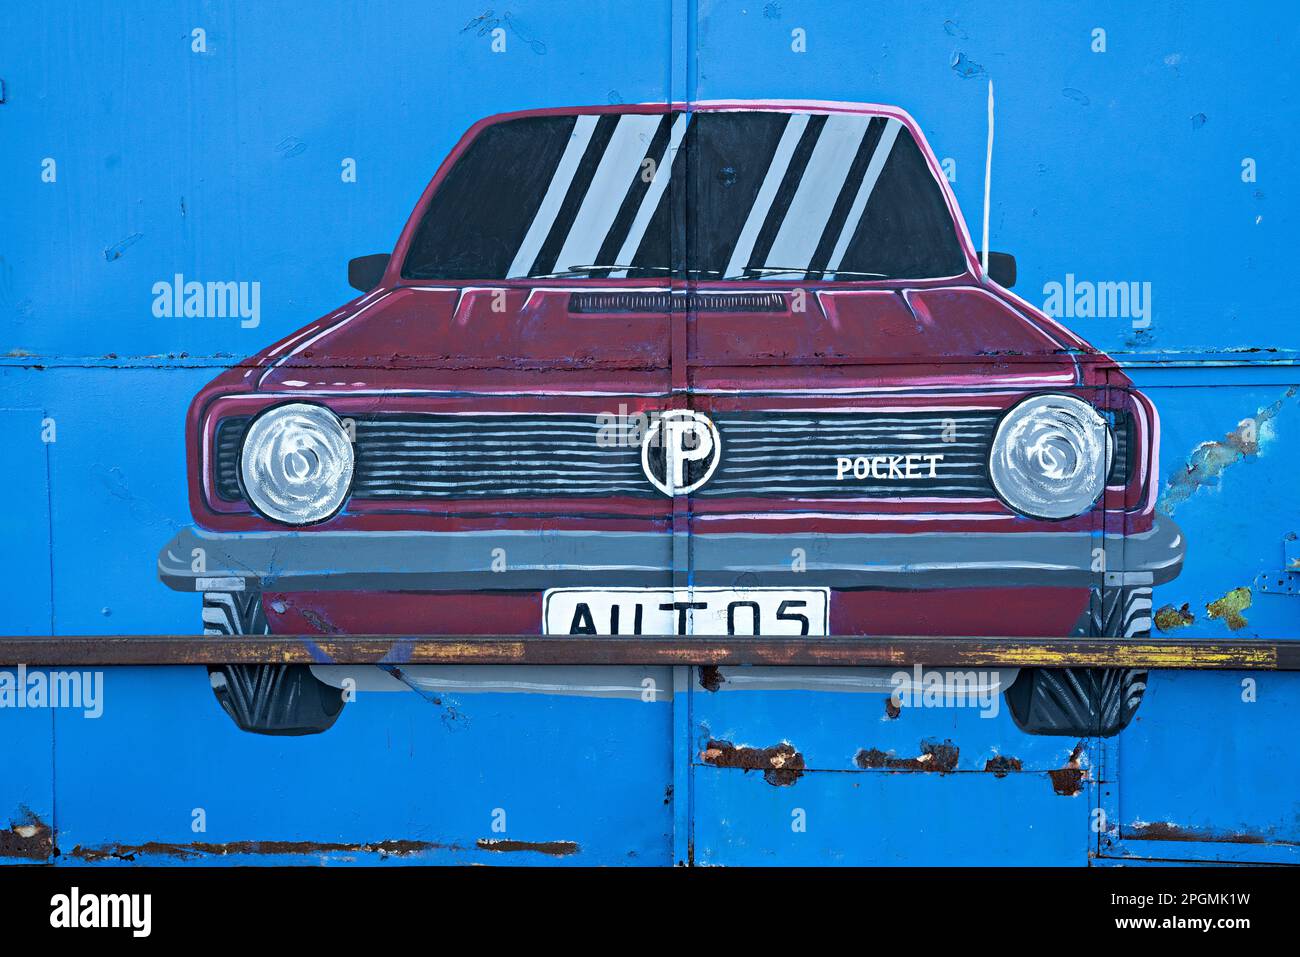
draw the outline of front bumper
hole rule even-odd
[[[764,534],[681,535],[675,549],[673,536],[665,533],[560,531],[420,532],[287,532],[213,533],[186,527],[159,553],[159,577],[171,588],[183,591],[231,591],[257,588],[281,592],[343,590],[376,591],[536,591],[559,587],[652,587],[672,584],[678,571],[693,585],[739,587],[819,585],[839,589],[866,588],[929,589],[937,588],[1151,586],[1176,578],[1184,559],[1185,539],[1175,522],[1160,516],[1148,532],[1100,537],[1084,533],[940,533],[832,535]]]

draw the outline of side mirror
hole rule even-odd
[[[355,258],[350,260],[348,266],[348,279],[350,286],[362,292],[368,292],[378,286],[388,265],[390,253],[369,255]]]
[[[988,277],[994,282],[1006,288],[1010,288],[1014,286],[1016,279],[1016,264],[1015,257],[1008,253],[989,251],[987,273]]]

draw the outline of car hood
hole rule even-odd
[[[971,284],[897,288],[701,287],[671,295],[666,288],[581,286],[403,287],[376,290],[274,345],[252,360],[258,389],[277,392],[426,390],[545,392],[552,389],[621,392],[667,391],[673,387],[673,370],[690,388],[730,390],[869,386],[904,387],[996,379],[1063,384],[1083,381],[1080,358],[1098,356],[1090,347],[1002,290]]]

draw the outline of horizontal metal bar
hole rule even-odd
[[[51,666],[268,663],[342,664],[557,664],[878,666],[1089,667],[1178,669],[1300,671],[1300,640],[1191,640],[959,637],[715,637],[647,636],[631,637],[503,635],[425,636],[377,635],[341,636],[299,635],[267,636],[120,636],[0,637],[0,665]]]

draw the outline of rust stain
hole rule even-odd
[[[50,827],[27,807],[20,806],[20,820],[10,822],[9,828],[0,830],[0,858],[35,860],[43,860],[49,857],[53,851],[53,839]]]
[[[885,712],[887,717],[892,720],[898,718],[901,713],[901,707],[893,695],[885,697]]]
[[[715,693],[726,680],[717,665],[707,665],[699,667],[699,683],[704,690]]]
[[[1176,508],[1203,487],[1217,486],[1221,475],[1226,468],[1248,457],[1256,456],[1260,453],[1261,433],[1266,425],[1282,410],[1286,400],[1296,395],[1298,390],[1293,386],[1279,399],[1267,406],[1259,409],[1253,417],[1242,420],[1234,430],[1226,433],[1223,440],[1202,443],[1191,453],[1183,470],[1174,472],[1169,479],[1157,507],[1163,514],[1173,514]]]
[[[1074,796],[1080,793],[1087,773],[1081,766],[1080,760],[1084,750],[1084,742],[1080,741],[1075,747],[1063,768],[1048,771],[1055,793],[1062,796]]]
[[[566,841],[532,842],[504,839],[478,839],[477,847],[484,850],[503,852],[534,852],[557,856],[566,856],[578,853],[580,847],[576,842]]]
[[[806,769],[804,757],[788,742],[783,742],[775,746],[766,748],[737,747],[730,742],[711,739],[700,756],[701,760],[713,766],[727,768],[739,768],[747,772],[753,770],[763,771],[764,780],[774,786],[792,786],[802,775]]]
[[[857,766],[864,769],[880,769],[892,771],[914,771],[948,773],[956,770],[960,749],[948,739],[941,743],[931,740],[923,740],[920,745],[921,753],[915,758],[899,758],[892,753],[873,748],[859,750],[855,756]]]
[[[1209,643],[1153,641],[1149,643],[1134,642],[1116,643],[1107,652],[1104,661],[1088,658],[1088,666],[1146,669],[1153,668],[1274,668],[1277,662],[1276,647],[1227,647],[1221,644]],[[986,648],[963,649],[961,663],[965,665],[987,665],[993,667],[1070,667],[1079,665],[1079,657],[1067,647],[1057,644],[1018,643],[1014,640],[993,640]],[[909,662],[915,659],[901,652],[897,657],[900,662]]]
[[[1154,616],[1154,623],[1157,629],[1162,632],[1167,632],[1191,625],[1195,620],[1195,615],[1189,612],[1189,603],[1184,603],[1180,608],[1176,608],[1172,605],[1166,605],[1157,610]]]
[[[485,642],[481,640],[452,642],[444,641],[417,641],[411,647],[411,653],[407,664],[446,663],[456,664],[477,661],[526,662],[528,645],[523,640]],[[336,650],[340,654],[347,654],[348,644],[326,645],[322,643],[321,647],[337,659]]]
[[[1275,841],[1264,835],[1245,832],[1222,832],[1200,829],[1185,828],[1168,822],[1142,822],[1130,825],[1125,829],[1131,837],[1140,839],[1168,841],[1220,842],[1257,845],[1273,843],[1290,844],[1295,842]]]
[[[1242,615],[1243,611],[1251,606],[1252,598],[1250,589],[1246,587],[1239,587],[1230,591],[1221,598],[1207,604],[1206,609],[1208,617],[1212,619],[1222,619],[1229,629],[1235,631],[1245,627],[1249,621]]]
[[[376,854],[382,857],[393,856],[407,856],[438,849],[463,850],[460,846],[408,840],[387,840],[367,843],[344,843],[268,841],[242,841],[223,843],[176,843],[148,842],[137,845],[109,844],[92,847],[75,846],[70,853],[71,857],[87,862],[114,860],[134,861],[137,856],[154,857],[171,857],[183,860],[232,855],[316,855],[338,853],[353,853]]]
[[[315,609],[303,607],[298,611],[306,621],[321,634],[339,635],[343,631],[325,615]]]
[[[1000,778],[1012,772],[1019,772],[1023,770],[1023,764],[1020,759],[1009,756],[996,755],[986,761],[984,770],[991,773]]]
[[[940,652],[944,665],[1004,667],[1071,667],[1275,670],[1280,666],[1277,641],[1191,640],[960,638],[944,640],[900,638],[865,640],[842,638],[828,643],[809,643],[798,638],[753,639],[742,644],[701,643],[698,638],[622,638],[611,642],[584,637],[454,636],[241,636],[199,637],[193,635],[119,636],[107,644],[98,636],[62,636],[56,640],[0,635],[0,657],[11,665],[21,661],[31,666],[111,664],[201,664],[315,663],[392,665],[516,663],[546,665],[592,664],[681,665],[758,665],[861,666],[910,665]]]

